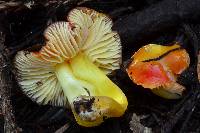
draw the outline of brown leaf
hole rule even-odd
[[[134,113],[133,114],[132,119],[129,124],[130,124],[130,128],[133,132],[134,133],[152,133],[152,129],[144,126],[140,123],[140,118],[144,116],[139,116]]]

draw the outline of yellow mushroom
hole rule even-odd
[[[85,8],[75,8],[68,14],[68,22],[58,22],[51,25],[45,30],[44,35],[46,39],[45,45],[41,49],[40,51],[36,52],[19,51],[16,56],[14,61],[17,72],[17,79],[24,93],[28,95],[33,100],[40,104],[48,104],[60,106],[64,106],[69,105],[78,123],[79,124],[87,127],[96,126],[103,122],[104,118],[113,117],[119,117],[123,115],[127,107],[128,103],[126,97],[119,87],[112,82],[106,75],[116,69],[119,69],[121,61],[121,43],[118,34],[112,30],[112,22],[106,15],[97,12],[91,9]]]

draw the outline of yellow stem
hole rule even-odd
[[[95,96],[106,96],[110,98],[111,98],[117,102],[123,107],[124,111],[126,110],[128,103],[126,97],[120,88],[111,81],[103,72],[86,57],[83,53],[80,53],[75,57],[70,62],[71,67],[74,74],[77,78],[87,82],[95,86]]]
[[[67,98],[70,104],[72,103],[75,98],[79,96],[84,95],[88,96],[88,93],[87,92],[79,81],[74,75],[70,67],[69,63],[65,62],[62,63],[57,65],[56,66],[56,72],[57,78],[60,84],[61,85],[64,92],[64,94]]]

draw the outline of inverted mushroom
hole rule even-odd
[[[170,46],[165,46],[153,44],[146,45],[141,48],[132,56],[132,60],[127,69],[126,69],[129,76],[132,80],[135,83],[144,87],[144,88],[148,88],[150,89],[156,94],[162,97],[169,99],[177,99],[181,97],[183,92],[185,89],[185,87],[181,85],[176,82],[178,75],[180,74],[189,66],[190,60],[189,56],[185,49],[181,48],[178,42],[177,41],[174,45]]]
[[[17,79],[24,93],[28,95],[33,100],[41,104],[50,104],[60,106],[64,106],[69,105],[78,123],[79,124],[87,127],[96,126],[103,122],[104,118],[111,117],[118,117],[124,114],[128,104],[126,97],[119,87],[112,82],[106,75],[107,74],[120,67],[121,59],[121,46],[118,34],[111,29],[112,25],[112,21],[105,15],[88,8],[76,8],[71,11],[68,16],[68,22],[58,22],[51,25],[45,30],[44,35],[46,39],[45,45],[41,49],[39,52],[18,51],[14,61],[17,72]]]

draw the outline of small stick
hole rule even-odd
[[[64,133],[69,127],[69,123],[66,123],[66,124],[54,132],[57,133]]]
[[[8,57],[7,58],[4,52],[4,41],[5,37],[3,33],[1,31],[0,33],[0,65],[1,63],[0,70],[0,102],[1,114],[3,115],[4,119],[4,132],[7,133],[14,133],[19,132],[16,125],[12,107],[10,97],[11,99],[11,93],[10,91],[12,86],[11,79],[11,72],[9,68]]]

